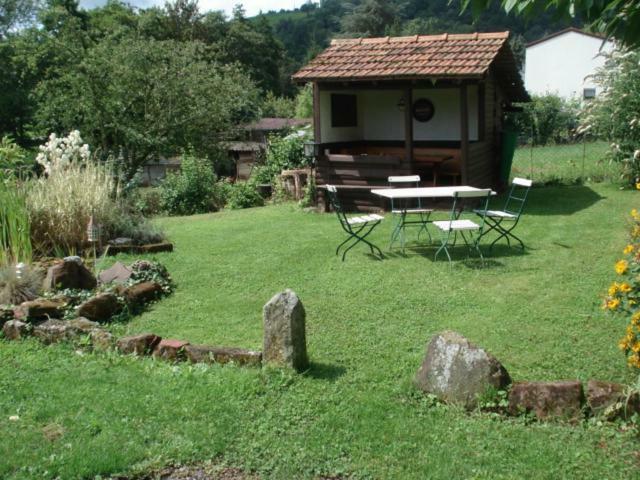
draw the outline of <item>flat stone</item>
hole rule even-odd
[[[576,422],[583,418],[582,406],[584,401],[584,395],[582,383],[578,381],[559,381],[555,382],[520,382],[513,385],[509,394],[509,414],[516,415],[526,412],[535,414],[538,419],[542,420],[553,419],[565,420]]]
[[[144,282],[130,286],[121,293],[129,305],[143,305],[157,299],[163,292],[161,285],[155,282]]]
[[[154,356],[161,359],[171,361],[177,361],[184,360],[186,356],[185,347],[189,345],[189,342],[173,339],[162,339],[155,348],[153,355]]]
[[[422,364],[416,374],[414,382],[419,389],[425,392],[436,396],[443,401],[461,405],[469,409],[475,408],[479,397],[491,389],[498,390],[506,388],[511,382],[508,372],[498,360],[491,354],[469,342],[464,336],[452,331],[446,331],[434,336],[428,344],[426,354]]]
[[[98,322],[91,321],[86,318],[82,317],[77,318],[73,319],[66,322],[67,326],[72,330],[79,333],[89,333],[95,329],[101,328]]]
[[[124,337],[117,340],[116,345],[119,351],[125,354],[131,354],[144,355],[152,353],[161,340],[161,337],[151,333],[145,333],[137,335]]]
[[[70,258],[57,263],[49,268],[44,283],[44,289],[49,291],[60,289],[74,289],[93,290],[97,285],[97,281],[93,273],[86,268],[82,263],[75,260],[76,257],[68,257]]]
[[[94,350],[105,351],[113,348],[114,344],[114,339],[113,335],[109,332],[101,329],[94,329],[89,333],[91,341]]]
[[[79,316],[84,317],[90,320],[100,322],[107,322],[116,314],[120,312],[122,307],[119,302],[117,296],[111,293],[103,293],[87,300],[79,306],[77,312]]]
[[[118,284],[122,284],[129,280],[133,272],[130,269],[120,262],[116,262],[113,266],[108,269],[101,272],[98,277],[99,281],[103,284],[113,283]]]
[[[68,340],[70,337],[70,333],[69,328],[66,322],[54,319],[52,320],[48,320],[34,327],[33,331],[33,335],[45,344],[50,344],[57,343]]]
[[[239,365],[246,366],[257,366],[261,365],[262,359],[262,352],[238,348],[200,345],[187,345],[185,348],[186,355],[189,361],[193,363],[207,363],[211,364],[215,363],[224,364],[232,362]]]
[[[41,298],[34,300],[25,302],[21,304],[14,309],[14,315],[16,319],[32,322],[44,320],[51,318],[60,318],[63,316],[65,303],[63,300],[55,299],[47,299]]]
[[[308,369],[309,363],[306,346],[305,318],[306,314],[302,303],[297,295],[291,290],[287,289],[283,292],[275,295],[263,308],[263,323],[264,327],[263,340],[263,354],[265,363],[294,369],[300,371]]]
[[[172,252],[174,248],[173,244],[170,242],[162,242],[158,243],[150,244],[143,245],[138,248],[141,253],[153,253],[168,252]]]
[[[593,415],[598,416],[604,416],[610,420],[618,418],[628,419],[635,413],[640,413],[640,396],[636,393],[627,396],[625,392],[626,389],[624,385],[618,383],[603,381],[589,380],[587,384],[586,393],[586,401]]]
[[[29,335],[30,331],[30,325],[21,321],[17,320],[11,320],[4,323],[3,327],[3,331],[4,337],[8,340],[18,340],[24,338]]]
[[[109,241],[109,245],[119,246],[126,245],[133,245],[135,241],[131,238],[125,237],[119,237]]]

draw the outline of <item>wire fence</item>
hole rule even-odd
[[[523,176],[530,178],[538,184],[578,184],[587,181],[593,182],[614,181],[620,179],[620,170],[618,165],[610,160],[606,154],[609,147],[608,143],[603,141],[581,140],[573,143],[548,145],[541,146],[530,143],[518,146],[514,156],[511,173],[512,177]]]

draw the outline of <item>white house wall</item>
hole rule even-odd
[[[357,141],[404,141],[404,113],[397,106],[403,95],[402,90],[371,90],[349,91],[320,91],[321,143]],[[412,91],[413,99],[425,98],[431,100],[435,109],[434,117],[430,121],[425,123],[414,120],[413,124],[415,141],[460,141],[460,90],[456,88],[417,90]],[[331,97],[332,93],[357,94],[358,127],[331,127]],[[468,90],[469,102],[469,136],[471,141],[478,139],[478,86],[470,86]]]
[[[584,88],[596,88],[597,95],[598,89],[590,76],[594,74],[596,70],[604,64],[604,57],[598,54],[602,51],[611,51],[613,47],[613,42],[604,42],[600,39],[574,31],[570,31],[526,48],[525,77],[525,86],[530,94],[541,95],[552,93],[568,99],[574,97],[582,99]]]

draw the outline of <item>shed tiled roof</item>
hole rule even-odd
[[[293,79],[298,82],[319,81],[342,81],[444,79],[449,78],[460,79],[481,78],[488,72],[491,65],[495,63],[501,71],[500,73],[507,76],[506,82],[515,88],[513,92],[517,100],[524,100],[528,97],[522,83],[513,54],[508,44],[509,32],[497,32],[493,33],[449,34],[423,36],[371,38],[365,39],[334,39],[329,47],[303,68],[293,75]]]

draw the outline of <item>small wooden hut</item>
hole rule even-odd
[[[529,100],[509,42],[509,32],[485,33],[333,40],[330,46],[292,77],[297,83],[313,83],[314,103],[314,135],[317,146],[316,179],[322,200],[322,186],[328,184],[336,184],[344,201],[361,210],[379,207],[379,202],[368,193],[371,187],[386,185],[388,175],[419,174],[427,183],[439,185],[457,183],[481,187],[497,187],[504,113],[515,102],[524,102]]]

